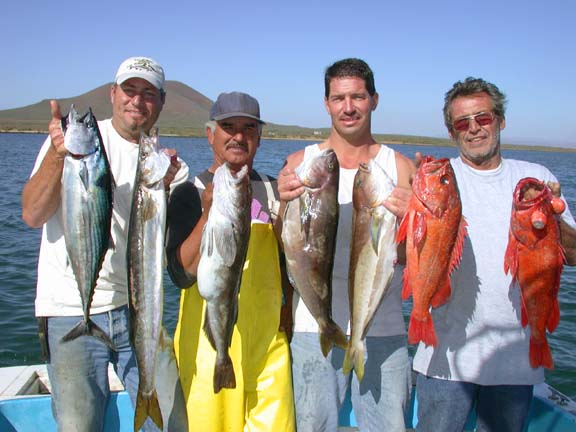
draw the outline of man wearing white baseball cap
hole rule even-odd
[[[69,263],[64,238],[61,185],[64,162],[67,152],[61,125],[62,115],[57,101],[50,101],[52,119],[49,125],[49,135],[41,149],[29,180],[22,192],[22,217],[30,227],[44,227],[39,257],[35,314],[39,318],[41,342],[48,359],[48,372],[52,390],[53,410],[59,431],[100,431],[104,429],[106,407],[109,397],[108,366],[111,362],[135,405],[138,386],[138,372],[135,356],[130,341],[126,253],[129,220],[139,148],[140,133],[149,132],[156,122],[165,102],[163,67],[148,57],[131,57],[120,65],[110,92],[112,118],[97,122],[115,184],[110,232],[110,247],[105,254],[95,287],[90,309],[90,319],[115,343],[115,351],[96,338],[83,336],[63,343],[61,338],[76,325],[83,314],[82,303],[77,284]],[[164,184],[167,190],[186,181],[188,176],[188,166],[177,157],[175,150],[169,150],[172,160],[170,168],[164,178]],[[163,413],[164,426],[171,430],[182,430],[178,427],[187,423],[174,424],[175,417]],[[146,420],[142,431],[159,430],[150,420]],[[160,409],[164,412],[162,399],[159,394]]]

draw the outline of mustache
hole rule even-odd
[[[228,141],[225,146],[226,149],[233,147],[239,147],[244,148],[248,147],[244,144],[233,139],[229,141]]]

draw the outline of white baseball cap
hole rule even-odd
[[[119,85],[131,78],[140,78],[145,80],[160,90],[163,89],[165,77],[162,66],[153,59],[146,57],[131,57],[122,62],[122,63],[119,67],[114,81]]]

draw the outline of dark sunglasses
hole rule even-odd
[[[452,125],[455,130],[459,132],[463,132],[468,130],[472,119],[480,126],[486,126],[491,124],[494,120],[496,116],[491,112],[482,112],[477,114],[471,115],[454,121]]]

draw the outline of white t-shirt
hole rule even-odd
[[[545,181],[558,181],[548,169],[540,165],[522,161],[504,159],[497,169],[486,171],[476,170],[463,163],[460,158],[451,159],[459,187],[463,212],[468,224],[462,258],[459,266],[452,275],[452,296],[446,304],[432,311],[438,342],[436,349],[419,344],[413,363],[415,370],[428,376],[483,385],[526,385],[544,382],[544,368],[533,369],[529,363],[529,327],[522,328],[520,321],[520,292],[518,286],[512,283],[511,276],[504,273],[504,258],[507,245],[512,205],[513,192],[519,180],[529,176]],[[576,226],[570,211],[567,207],[561,218],[572,226]]]
[[[105,256],[91,305],[91,313],[102,313],[124,305],[128,303],[126,251],[129,219],[139,146],[122,138],[113,127],[110,119],[97,122],[107,154],[115,185],[113,193],[113,210],[111,228],[111,244]],[[35,302],[36,316],[73,316],[82,315],[82,305],[80,296],[72,269],[68,262],[63,231],[62,210],[60,206],[53,216],[44,224],[43,229],[38,264],[37,292]],[[188,180],[188,166],[181,160],[181,167],[171,187]],[[31,175],[37,171],[51,143],[49,136],[42,146]]]
[[[352,200],[353,184],[357,169],[346,169],[341,167],[339,174],[339,189],[338,193],[339,211],[339,219],[337,231],[336,250],[333,269],[332,290],[332,316],[335,322],[350,335],[350,312],[348,292],[348,280],[353,209]],[[406,334],[406,329],[402,314],[401,288],[403,267],[397,265],[391,284],[389,292],[375,314],[373,321],[366,336],[388,336]],[[318,324],[295,291],[293,304],[294,314],[294,332],[318,332]],[[394,150],[383,145],[374,159],[386,172],[393,182],[397,184],[397,170]],[[304,160],[308,159],[320,152],[319,145],[315,144],[305,147]]]

